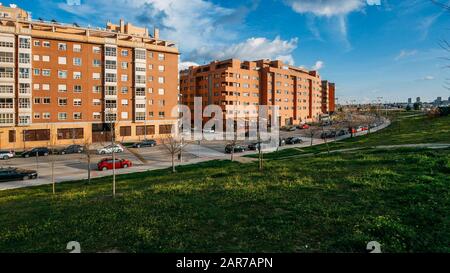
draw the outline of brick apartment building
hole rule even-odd
[[[329,82],[325,80],[326,81],[322,81],[322,112],[325,113],[331,113],[335,112],[335,99],[336,101],[335,94],[335,84]]]
[[[279,126],[293,125],[318,120],[322,114],[334,111],[334,84],[327,83],[327,91],[323,93],[322,81],[317,71],[309,71],[305,69],[284,64],[280,61],[259,60],[255,61],[242,61],[235,59],[216,61],[209,64],[190,68],[180,72],[180,91],[182,95],[181,103],[187,105],[193,112],[194,102],[194,97],[202,97],[202,106],[213,104],[221,106],[225,114],[225,118],[234,117],[247,119],[257,114],[257,111],[245,112],[245,106],[255,105],[279,106]],[[269,109],[269,119],[272,113]]]
[[[144,133],[150,138],[158,138],[170,133],[172,125],[177,122],[171,115],[172,108],[178,105],[178,63],[179,53],[174,43],[159,39],[159,32],[156,28],[152,36],[147,29],[134,26],[121,20],[119,25],[108,23],[106,28],[84,28],[74,24],[64,24],[54,21],[32,20],[27,12],[15,6],[0,6],[0,149],[23,149],[40,146],[65,145],[76,143],[81,144],[88,142],[105,142],[111,140],[111,123],[117,140],[122,141],[132,141],[144,138]]]

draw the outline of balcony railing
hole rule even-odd
[[[25,64],[29,64],[30,62],[30,58],[19,58],[19,63]]]
[[[105,106],[106,109],[116,109],[117,107],[117,103],[106,103]]]
[[[5,63],[12,63],[14,62],[14,58],[12,57],[0,57],[0,62]]]
[[[22,94],[31,94],[31,89],[30,87],[26,87],[24,88],[19,88],[19,93]]]
[[[19,73],[19,78],[24,79],[29,79],[30,78],[30,74],[28,73]]]
[[[117,96],[117,90],[105,90],[105,95],[110,96]]]

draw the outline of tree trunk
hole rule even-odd
[[[172,152],[172,172],[175,173],[175,166],[174,155]]]

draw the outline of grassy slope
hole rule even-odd
[[[427,143],[450,143],[450,116],[432,119],[425,116],[407,117],[410,115],[414,115],[414,113],[404,112],[400,112],[391,117],[392,121],[391,126],[379,132],[373,133],[370,137],[364,136],[347,139],[337,142],[329,143],[330,150],[334,150],[361,147],[368,147],[382,145],[416,144]],[[327,146],[324,144],[300,149],[287,149],[266,155],[266,158],[276,158],[300,154],[323,152],[327,152]]]
[[[256,163],[244,164],[216,161],[195,165],[180,167],[178,173],[172,174],[165,170],[122,176],[118,177],[118,196],[114,201],[111,197],[111,178],[96,179],[90,186],[80,182],[57,184],[58,196],[51,196],[51,185],[0,192],[0,252],[64,252],[67,241],[76,240],[80,242],[84,251],[99,251],[113,249],[134,252],[221,252],[225,251],[236,252],[261,251],[270,252],[308,252],[312,251],[331,252],[341,251],[363,252],[368,241],[378,240],[385,252],[450,252],[450,149],[438,151],[401,149],[393,151],[370,151],[271,161],[267,161],[264,173],[258,173]]]

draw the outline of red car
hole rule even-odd
[[[298,126],[298,129],[309,129],[310,126],[307,124],[302,124]]]
[[[111,158],[107,158],[103,159],[97,164],[98,170],[103,171],[113,169],[113,159]],[[132,162],[128,160],[122,159],[117,159],[116,157],[115,162],[115,169],[126,168],[130,167],[132,166]]]

